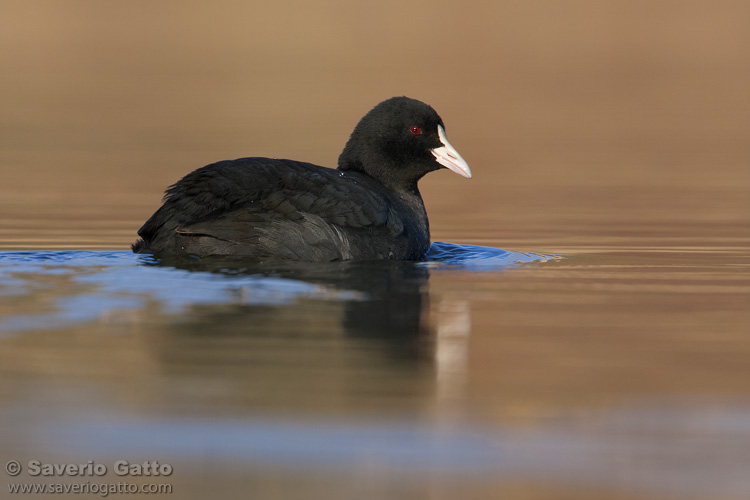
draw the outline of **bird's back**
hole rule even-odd
[[[229,255],[260,259],[268,257],[312,261],[387,259],[420,260],[429,246],[427,219],[419,193],[394,193],[369,176],[356,172],[344,172],[297,161],[262,158],[245,158],[212,164],[190,173],[167,190],[163,206],[137,231],[141,239],[132,246],[135,252],[162,255]]]

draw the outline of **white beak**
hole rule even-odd
[[[443,166],[456,173],[467,178],[471,178],[472,176],[471,171],[467,163],[455,149],[451,146],[446,137],[444,129],[442,125],[438,125],[438,135],[443,146],[436,148],[431,151],[435,157],[437,162]]]

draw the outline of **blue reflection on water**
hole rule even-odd
[[[463,245],[440,242],[433,242],[427,255],[427,262],[455,266],[467,270],[490,271],[503,269],[524,263],[548,261],[558,259],[557,255],[538,253],[521,253],[490,247],[471,245]]]
[[[110,415],[106,424],[84,418],[84,422],[58,422],[54,434],[48,436],[52,445],[64,445],[68,452],[102,456],[114,450],[123,455],[144,456],[158,452],[160,457],[200,456],[207,454],[226,460],[253,460],[277,465],[320,466],[341,466],[365,459],[386,463],[391,467],[430,468],[465,470],[498,466],[505,454],[495,442],[488,442],[487,434],[460,429],[435,431],[409,422],[372,423],[368,426],[345,421],[317,422],[251,418],[236,420],[165,419],[157,420],[124,421],[118,416]],[[114,425],[119,430],[115,433],[111,432]],[[65,443],[57,441],[56,436]]]
[[[696,494],[746,499],[750,488],[745,459],[750,428],[748,406],[720,404],[706,408],[705,402],[687,401],[675,406],[657,401],[630,409],[601,410],[524,429],[455,422],[446,426],[405,419],[340,421],[249,417],[240,419],[166,418],[144,419],[104,413],[59,415],[52,426],[43,428],[44,438],[35,452],[44,456],[61,449],[70,462],[72,456],[120,459],[127,457],[158,457],[163,464],[178,460],[210,457],[213,465],[251,463],[274,467],[330,467],[342,474],[362,466],[406,473],[431,471],[443,474],[492,474],[495,478],[524,476],[546,480],[566,480],[591,485],[614,486],[638,492],[667,493],[687,499]],[[3,408],[0,417],[11,409]]]
[[[0,298],[24,296],[28,298],[14,313],[0,317],[0,332],[64,327],[101,317],[111,311],[135,310],[144,308],[148,302],[158,301],[161,312],[180,313],[188,306],[226,303],[260,305],[287,305],[302,297],[344,301],[368,300],[367,293],[347,285],[346,279],[329,282],[322,280],[307,280],[305,271],[320,270],[321,264],[311,264],[280,276],[272,272],[238,273],[197,271],[157,265],[157,260],[148,255],[136,255],[128,251],[23,251],[19,252],[0,252]],[[550,260],[551,255],[518,253],[495,248],[437,242],[432,245],[425,263],[404,263],[409,266],[468,271],[499,271],[523,263]],[[44,290],[54,298],[53,302],[33,299]]]

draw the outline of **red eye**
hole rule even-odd
[[[410,132],[415,135],[419,135],[421,133],[421,129],[419,127],[415,126],[414,126],[410,128]]]

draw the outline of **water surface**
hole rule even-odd
[[[0,253],[0,352],[5,400],[0,416],[15,432],[2,434],[2,447],[12,459],[114,463],[121,458],[157,459],[176,468],[169,482],[186,489],[226,474],[230,480],[215,487],[226,495],[246,486],[263,495],[298,495],[310,487],[371,491],[362,485],[379,478],[401,494],[421,495],[437,487],[443,494],[503,492],[526,482],[549,485],[557,491],[622,491],[637,497],[709,498],[719,492],[730,498],[749,493],[750,407],[746,361],[750,348],[745,329],[750,282],[745,252],[624,252],[560,256],[512,252],[489,247],[435,243],[426,262],[239,265],[233,262],[199,262],[180,268],[125,251],[12,251]],[[294,483],[269,481],[268,476],[296,478]]]

